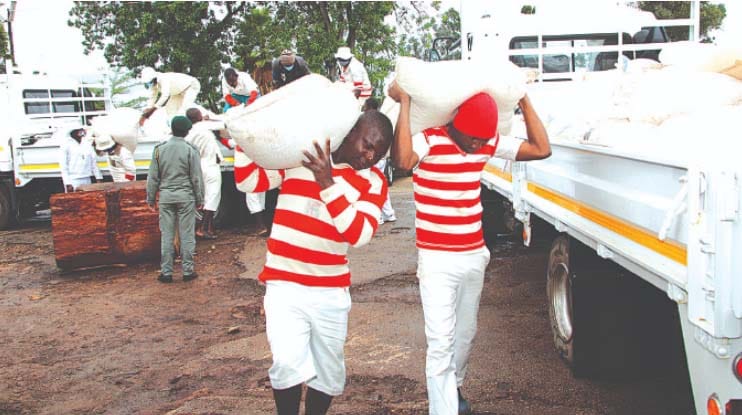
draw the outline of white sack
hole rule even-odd
[[[330,138],[332,152],[337,148],[356,122],[360,114],[357,101],[354,95],[341,85],[335,85],[321,75],[310,74],[264,96],[247,107],[239,106],[231,108],[224,116],[228,132],[248,157],[262,167],[269,169],[278,169],[298,167],[305,158],[302,152],[306,150],[315,153],[312,142],[317,141],[324,148],[325,139]]]
[[[411,57],[399,57],[396,66],[396,80],[402,89],[411,96],[410,121],[412,135],[425,129],[445,125],[454,118],[456,110],[465,100],[479,92],[486,92],[494,98],[498,106],[498,131],[502,134],[509,134],[514,110],[518,102],[525,94],[526,74],[509,61],[451,61],[425,62]]]
[[[126,147],[130,152],[134,153],[137,145],[139,134],[139,120],[141,116],[141,112],[131,108],[117,108],[104,115],[93,118],[91,122],[94,136],[101,135],[110,135],[113,141]]]
[[[721,47],[711,44],[698,43],[687,41],[670,43],[663,47],[659,55],[659,59],[663,64],[670,65],[690,71],[699,71],[720,72],[734,65],[736,60],[742,60],[742,48]]]

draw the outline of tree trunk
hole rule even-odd
[[[60,269],[65,269],[125,263],[133,263],[158,258],[160,254],[160,238],[158,213],[150,211],[146,204],[146,181],[123,183],[104,183],[82,186],[77,192],[51,195],[50,202],[52,214],[52,229],[56,263]]]

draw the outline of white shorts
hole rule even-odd
[[[202,163],[202,172],[204,184],[204,205],[203,209],[214,212],[219,207],[221,195],[221,170],[219,165],[212,163],[208,164]]]
[[[321,287],[311,287],[285,281],[269,281],[266,285],[264,304],[266,316],[266,331],[273,358],[273,364],[268,372],[273,389],[286,389],[305,382],[307,386],[331,396],[338,396],[343,392],[345,384],[344,346],[347,334],[348,313],[351,307],[351,300],[348,288]]]
[[[246,204],[250,213],[254,214],[255,213],[261,212],[265,210],[265,191],[260,193],[246,193]]]

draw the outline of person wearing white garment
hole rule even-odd
[[[357,98],[361,108],[367,99],[372,95],[373,89],[367,72],[363,63],[354,57],[348,47],[339,47],[335,56],[337,64],[337,81],[349,85]]]
[[[378,220],[379,225],[380,225],[386,222],[396,222],[396,216],[392,205],[390,195],[388,191],[386,199],[382,207],[381,215]],[[363,105],[362,111],[373,110],[378,110],[379,104],[375,98],[371,97]],[[388,162],[389,162],[388,153],[386,156],[381,158],[375,167],[381,171],[384,172]]]
[[[97,165],[96,159],[96,155],[91,142],[85,139],[86,131],[83,127],[71,130],[67,133],[61,146],[61,151],[60,166],[64,188],[67,193],[75,191],[79,186],[92,183],[92,177],[96,180],[102,180],[102,175]]]
[[[245,106],[249,105],[257,99],[259,95],[258,86],[249,74],[245,72],[239,72],[230,67],[224,71],[224,76],[222,80],[222,92],[225,103],[222,111],[225,112],[230,108],[243,104]]]
[[[185,139],[185,141],[193,145],[199,151],[201,162],[201,168],[204,186],[204,199],[202,224],[201,229],[196,232],[196,236],[205,239],[216,239],[214,228],[214,215],[220,203],[221,195],[221,163],[223,158],[213,131],[207,128],[205,123],[201,122],[204,117],[199,108],[191,108],[186,111],[186,117],[192,122],[192,127]]]
[[[115,142],[111,136],[106,134],[101,134],[95,137],[95,149],[101,154],[106,154],[108,159],[109,171],[114,182],[127,182],[136,180],[136,165],[133,155],[129,149],[122,145]]]
[[[263,237],[267,237],[270,233],[270,227],[266,215],[266,192],[245,192],[246,205],[250,214],[254,216],[256,221],[256,235]],[[226,147],[235,151],[235,157],[246,157],[240,148],[236,144],[234,140],[222,137],[219,141]]]
[[[477,317],[485,270],[491,256],[484,243],[481,222],[480,177],[487,162],[492,156],[519,161],[543,159],[551,154],[547,132],[526,95],[518,102],[525,121],[528,140],[524,141],[514,137],[500,136],[497,131],[498,110],[494,99],[486,93],[476,94],[460,105],[453,121],[444,126],[426,129],[412,137],[410,123],[410,98],[395,81],[389,89],[389,97],[401,103],[392,150],[392,156],[396,167],[406,170],[416,168],[413,178],[416,212],[416,244],[418,248],[418,276],[427,343],[426,376],[430,415],[471,414],[471,408],[461,392],[466,373],[469,356],[476,332]]]
[[[150,89],[152,94],[140,119],[140,125],[143,125],[146,120],[159,108],[165,108],[168,120],[177,115],[184,115],[186,109],[193,107],[201,88],[200,83],[197,79],[187,74],[172,72],[158,72],[150,67],[144,67],[140,75],[140,81],[144,84],[145,88]]]

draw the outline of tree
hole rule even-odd
[[[373,85],[379,86],[391,67],[391,61],[395,49],[394,28],[383,22],[385,18],[394,9],[391,2],[305,2],[268,2],[251,9],[238,24],[235,51],[237,55],[237,65],[248,70],[265,67],[284,49],[293,49],[306,60],[312,71],[333,78],[335,69],[334,53],[340,45],[350,47],[356,58],[363,61]]]
[[[139,97],[131,98],[129,95],[133,87],[137,86],[138,82],[135,78],[135,74],[131,71],[119,68],[114,70],[109,80],[112,100],[116,107],[122,107],[141,108],[147,99],[146,97]]]
[[[714,38],[708,34],[710,31],[720,28],[726,15],[726,8],[724,4],[714,4],[707,1],[702,1],[700,9],[700,34],[702,42],[713,42]],[[662,2],[640,1],[639,8],[643,10],[653,12],[655,16],[659,19],[686,18],[690,16],[690,3],[686,2]],[[671,27],[667,29],[668,34],[673,41],[682,40],[688,40],[688,29],[681,27]]]
[[[398,25],[404,29],[404,33],[400,34],[398,45],[398,55],[415,57],[426,60],[436,38],[447,37],[455,39],[460,39],[460,17],[458,11],[452,8],[448,9],[438,17],[440,2],[433,2],[428,9],[424,5],[416,4],[422,2],[412,2],[409,7],[399,6],[396,11]]]
[[[214,110],[220,97],[219,80],[221,69],[220,63],[227,60],[231,49],[234,18],[246,10],[246,3],[228,2],[219,3],[197,2],[75,2],[68,24],[81,30],[84,38],[83,45],[87,54],[94,49],[102,49],[107,60],[113,66],[139,70],[142,66],[154,66],[157,70],[189,73],[200,80],[202,88],[199,97],[201,102]]]

